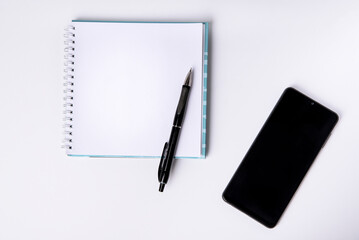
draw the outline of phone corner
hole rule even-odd
[[[223,201],[229,204],[230,204],[228,200],[228,196],[227,195],[226,190],[224,190],[221,196]]]

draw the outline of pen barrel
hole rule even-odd
[[[183,85],[179,101],[174,119],[173,125],[176,126],[181,126],[184,118],[186,107],[187,105],[190,88],[189,86],[185,85]]]

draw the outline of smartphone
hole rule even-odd
[[[293,88],[287,88],[282,95],[239,166],[222,195],[223,199],[228,203],[268,227],[273,228],[277,223],[298,187],[314,160],[325,143],[338,120],[338,115],[332,111]]]

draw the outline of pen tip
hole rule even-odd
[[[192,67],[191,67],[187,75],[186,76],[185,80],[184,85],[190,86],[191,88],[192,84],[192,80],[193,82],[192,78],[192,74],[193,70]]]
[[[162,192],[163,192],[165,185],[164,183],[160,183],[159,191]]]

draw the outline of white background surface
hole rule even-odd
[[[0,5],[1,54],[0,63],[1,148],[0,169],[0,239],[243,239],[358,239],[359,205],[359,146],[359,107],[359,1],[353,1],[177,1],[129,1],[113,0],[91,1],[19,1],[1,0]],[[209,73],[208,156],[205,160],[183,160],[176,162],[169,182],[163,194],[158,192],[157,173],[158,161],[146,159],[98,159],[66,157],[60,146],[62,131],[63,28],[73,19],[117,20],[210,21]],[[221,194],[283,90],[289,86],[295,87],[337,112],[340,116],[340,120],[327,144],[314,163],[276,228],[268,229],[223,202]]]

